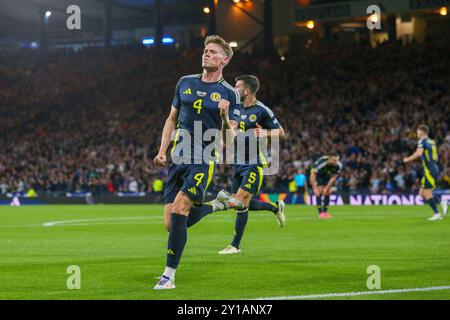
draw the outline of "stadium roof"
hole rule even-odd
[[[26,39],[39,37],[40,25],[39,12],[47,10],[53,12],[48,22],[48,31],[50,35],[56,35],[66,33],[66,8],[70,5],[77,4],[81,10],[82,30],[101,33],[103,29],[105,6],[105,2],[112,1],[112,11],[113,29],[127,29],[147,27],[153,27],[154,21],[154,8],[155,0],[36,0],[1,0],[0,5],[0,39],[11,38],[22,38]],[[207,4],[207,0],[163,0],[164,5],[163,12],[163,20],[166,25],[175,24],[201,23],[207,21],[202,11],[203,6]]]

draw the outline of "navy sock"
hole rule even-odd
[[[327,212],[329,203],[330,201],[330,196],[326,195],[324,197],[324,204],[323,208],[324,212]]]
[[[322,214],[322,196],[318,196],[320,197],[317,197],[317,207],[319,215],[321,212]]]
[[[439,214],[439,213],[436,203],[435,198],[431,198],[427,200],[426,201],[432,209],[435,214]]]
[[[244,210],[236,212],[235,233],[233,240],[231,244],[232,245],[237,248],[239,248],[244,232],[248,219],[248,208],[245,208]]]
[[[169,234],[168,243],[167,259],[166,266],[175,269],[177,268],[181,258],[185,245],[187,241],[187,216],[175,213],[171,213],[171,229]]]
[[[207,204],[203,204],[199,206],[193,206],[190,211],[188,217],[187,222],[187,226],[188,228],[194,225],[198,222],[204,217],[211,213],[212,213],[213,207],[212,209],[212,205]]]
[[[278,205],[275,204],[271,202],[264,202],[253,199],[250,202],[249,206],[249,210],[252,211],[256,211],[265,210],[270,211],[274,213],[277,213],[279,209],[278,210]]]

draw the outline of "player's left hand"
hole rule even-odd
[[[263,138],[267,136],[267,130],[262,128],[257,122],[256,124],[256,128],[254,129],[254,133],[256,137]]]
[[[313,186],[313,192],[316,197],[319,197],[320,195],[319,190],[317,186]]]
[[[220,111],[220,115],[223,120],[227,120],[228,118],[229,109],[230,103],[228,100],[222,99],[221,99],[218,104],[218,107]]]
[[[405,163],[409,162],[409,160],[406,156],[405,158],[404,156],[403,161]]]

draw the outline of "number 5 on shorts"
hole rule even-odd
[[[254,172],[250,172],[248,182],[252,184],[256,181],[256,173]]]

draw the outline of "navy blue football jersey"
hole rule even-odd
[[[182,133],[182,129],[186,130],[190,135],[191,143],[191,160],[193,164],[208,163],[211,161],[216,161],[218,157],[217,148],[205,150],[212,142],[219,143],[220,136],[215,136],[209,141],[204,141],[203,134],[209,129],[214,129],[221,130],[222,121],[220,115],[218,104],[221,99],[229,100],[230,104],[229,113],[230,118],[233,117],[233,112],[240,100],[238,92],[222,78],[219,82],[209,83],[201,80],[202,74],[183,76],[177,84],[172,105],[175,108],[180,110],[178,119],[177,130],[174,143],[172,149],[172,158],[179,157],[183,155],[183,150],[177,154],[173,153],[177,144],[182,145],[186,138]]]
[[[327,156],[323,156],[317,160],[312,166],[312,170],[316,172],[318,176],[322,176],[329,177],[340,174],[342,170],[343,166],[341,162],[339,160],[337,164],[338,165],[332,165],[328,164],[328,161],[329,157]]]
[[[267,144],[267,138],[262,138],[256,146],[256,154],[252,154],[249,142],[250,138],[243,136],[247,133],[248,137],[248,130],[256,128],[256,124],[258,124],[264,129],[279,129],[280,125],[271,109],[266,106],[260,101],[256,101],[252,106],[245,107],[240,103],[234,110],[232,120],[235,120],[238,124],[236,148],[236,164],[256,164],[265,167],[268,165],[267,160],[267,153],[261,147],[261,143]],[[240,146],[244,146],[244,148],[240,147],[238,140],[242,138],[245,143]]]
[[[425,171],[425,169],[434,170],[438,170],[438,154],[436,144],[433,140],[428,138],[423,138],[425,139],[421,139],[418,143],[418,148],[422,148],[425,150],[424,151],[421,157],[422,164],[424,168]]]

